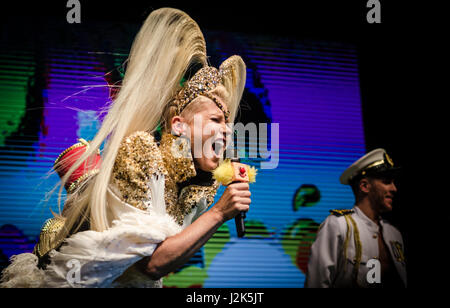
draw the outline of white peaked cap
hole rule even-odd
[[[360,174],[364,175],[370,170],[378,170],[382,171],[391,170],[398,170],[394,166],[392,159],[388,156],[385,150],[381,148],[378,148],[366,154],[360,158],[348,167],[342,174],[340,178],[340,183],[342,184],[349,185],[352,179]]]

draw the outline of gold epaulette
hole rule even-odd
[[[57,247],[59,243],[54,240],[56,240],[56,236],[60,230],[64,227],[65,218],[58,216],[56,216],[45,221],[40,233],[39,240],[34,249],[34,253],[39,257],[43,256],[51,250]]]
[[[339,216],[343,216],[348,215],[354,213],[354,210],[350,209],[344,209],[340,210],[336,209],[334,210],[330,210],[330,212],[331,214],[339,217]]]

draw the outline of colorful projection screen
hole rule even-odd
[[[238,239],[233,219],[223,225],[212,239],[184,266],[164,279],[164,287],[303,287],[310,248],[320,223],[329,215],[329,209],[352,208],[354,200],[350,188],[339,184],[339,177],[343,170],[365,152],[356,47],[345,43],[327,41],[297,40],[270,36],[204,31],[213,66],[234,53],[241,55],[247,65],[247,83],[238,120],[243,123],[268,123],[267,145],[275,162],[271,169],[261,169],[262,157],[248,158],[245,149],[240,153],[242,160],[260,169],[256,183],[251,185],[252,204],[246,220],[247,236]],[[111,102],[109,86],[121,80],[125,69],[123,65],[128,53],[131,41],[138,27],[123,31],[122,36],[99,37],[92,29],[82,34],[83,39],[74,42],[53,40],[39,46],[2,43],[0,57],[0,242],[2,266],[6,266],[9,256],[19,253],[32,251],[43,222],[52,216],[51,210],[58,212],[56,193],[49,194],[60,178],[50,170],[60,151],[77,142],[77,138],[92,139],[100,125],[104,108]],[[250,138],[247,142],[249,149],[257,144]],[[275,138],[279,140],[277,148],[270,143]],[[216,197],[216,202],[224,190],[222,186]],[[121,41],[119,37],[129,37]]]

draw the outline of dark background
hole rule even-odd
[[[430,196],[436,194],[434,184],[435,178],[420,172],[423,168],[435,169],[433,162],[422,153],[436,151],[435,147],[428,148],[435,134],[424,133],[430,124],[429,113],[435,106],[432,100],[423,100],[419,94],[423,87],[423,80],[430,77],[421,73],[424,60],[429,61],[422,52],[430,33],[424,30],[423,18],[412,13],[413,5],[405,1],[381,1],[381,24],[367,24],[366,17],[368,10],[366,1],[223,1],[130,1],[81,0],[81,23],[110,20],[141,23],[152,10],[165,6],[178,8],[188,13],[203,29],[275,35],[299,39],[330,40],[354,43],[358,50],[362,107],[367,151],[380,147],[385,148],[393,159],[395,164],[404,167],[396,186],[399,190],[391,217],[394,224],[398,226],[405,239],[409,281],[410,287],[439,287],[438,277],[444,278],[448,270],[442,257],[446,248],[446,227],[450,221],[448,213],[443,206],[437,208]],[[64,21],[68,10],[65,0],[48,2],[41,1],[8,3],[2,4],[3,19],[26,19],[37,24],[48,18]]]

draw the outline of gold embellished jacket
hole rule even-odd
[[[159,146],[151,134],[139,131],[126,138],[121,144],[114,167],[111,188],[123,201],[141,210],[152,211],[152,202],[150,193],[151,187],[149,183],[152,176],[156,175],[164,177],[164,197],[167,213],[172,216],[180,226],[188,225],[212,204],[219,185],[210,172],[196,171],[190,149],[190,143],[188,139],[167,134],[163,134]]]

